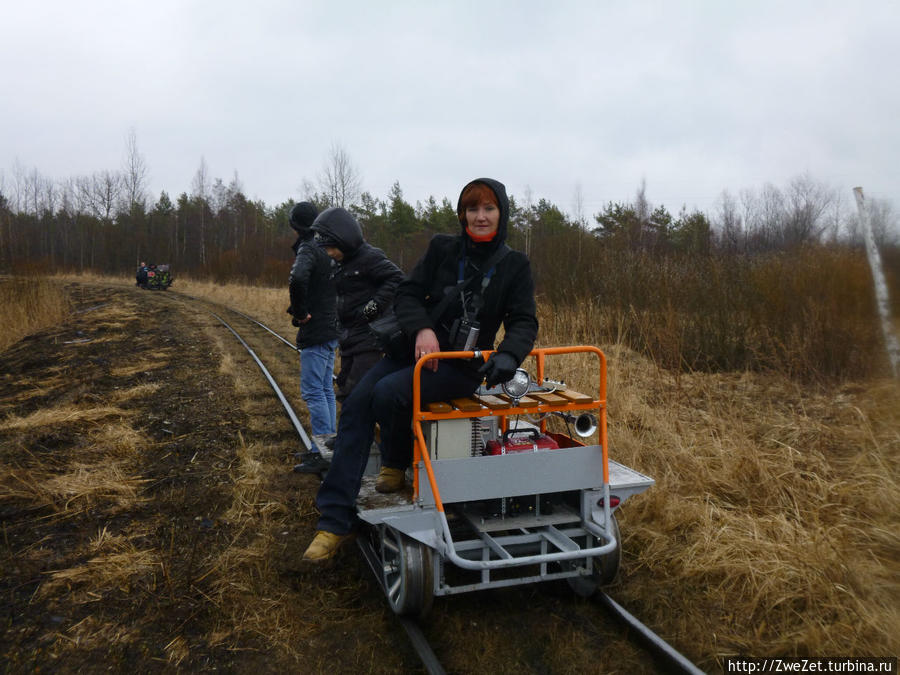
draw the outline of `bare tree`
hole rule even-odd
[[[137,146],[135,128],[131,128],[126,140],[126,154],[123,169],[124,206],[129,213],[137,206],[145,209],[147,196],[146,191],[146,184],[148,173],[146,163]]]
[[[833,191],[826,186],[813,180],[807,174],[792,179],[787,189],[785,218],[783,223],[782,238],[785,245],[792,246],[819,240],[825,228],[822,219],[824,213],[834,199]]]
[[[584,213],[584,198],[582,186],[579,181],[575,186],[573,196],[573,202],[572,204],[574,221],[583,229],[585,228],[587,222]]]
[[[316,191],[316,187],[313,182],[306,178],[304,178],[301,183],[299,190],[302,200],[314,200],[317,194]]]
[[[199,253],[201,265],[206,265],[206,231],[205,214],[209,199],[209,182],[207,165],[205,161],[205,157],[201,157],[201,162],[192,181],[192,193],[199,207]]]
[[[737,209],[736,199],[726,190],[721,193],[715,222],[720,235],[721,248],[730,253],[735,253],[741,249],[743,236],[741,217]]]
[[[532,252],[532,247],[533,203],[533,189],[526,183],[524,195],[525,229],[525,254],[530,257]]]
[[[361,190],[361,179],[359,171],[354,165],[345,149],[339,143],[332,143],[330,154],[324,165],[322,173],[319,178],[319,184],[330,205],[346,208],[358,200]]]
[[[92,178],[92,188],[94,195],[96,204],[98,205],[100,217],[105,221],[110,222],[116,206],[121,196],[123,183],[121,173],[105,170],[94,174]]]
[[[13,179],[13,204],[12,211],[15,213],[21,213],[23,209],[23,204],[27,203],[26,188],[26,169],[17,157],[14,161],[12,169]]]

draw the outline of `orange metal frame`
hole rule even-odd
[[[597,347],[581,345],[581,346],[537,348],[529,354],[537,359],[537,382],[544,382],[545,356],[588,352],[596,354],[599,360],[599,380],[598,397],[589,403],[548,404],[543,402],[531,407],[512,407],[495,410],[486,408],[468,412],[455,409],[444,414],[421,410],[420,375],[422,367],[431,359],[475,358],[476,352],[437,352],[425,355],[415,363],[413,383],[413,426],[415,435],[414,454],[414,501],[419,495],[419,461],[423,462],[438,511],[444,511],[422,427],[422,422],[437,420],[473,418],[489,415],[500,417],[503,427],[506,428],[506,418],[511,415],[523,415],[580,410],[597,410],[600,446],[602,450],[604,485],[609,483],[607,436],[606,391],[607,361],[604,353]],[[481,355],[486,357],[493,352],[482,350]],[[542,420],[541,426],[544,430],[547,424]]]

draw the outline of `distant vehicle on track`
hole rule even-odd
[[[165,290],[172,284],[174,280],[168,264],[155,264],[147,265],[142,263],[138,270],[136,277],[138,286],[145,289],[152,290]]]

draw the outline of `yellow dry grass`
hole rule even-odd
[[[44,427],[51,427],[69,424],[97,424],[114,417],[124,417],[126,412],[116,406],[97,406],[93,407],[65,406],[53,409],[40,410],[25,416],[10,415],[0,423],[0,429],[23,430]]]
[[[164,350],[159,350],[154,355],[154,360],[145,360],[139,363],[129,365],[110,369],[110,374],[115,377],[126,378],[142,373],[165,367],[169,364],[168,360],[171,355]]]
[[[223,612],[231,613],[233,630],[253,634],[266,635],[269,642],[291,653],[293,624],[291,603],[282,598],[260,597],[258,590],[262,580],[270,576],[273,553],[277,547],[276,538],[287,515],[286,505],[266,497],[266,488],[274,480],[274,473],[283,469],[268,456],[270,449],[257,444],[246,444],[240,436],[236,453],[239,462],[232,470],[232,503],[222,517],[236,528],[232,543],[213,559],[203,577],[209,577],[217,604]],[[220,639],[224,642],[228,636],[222,635]]]
[[[610,348],[610,441],[612,457],[655,478],[658,484],[622,508],[627,563],[623,597],[666,633],[697,646],[697,653],[720,656],[741,653],[766,655],[863,654],[897,653],[900,630],[900,565],[900,525],[896,516],[900,500],[900,388],[895,381],[872,383],[868,389],[846,387],[833,391],[809,391],[772,375],[682,375],[678,381],[622,347]]]
[[[105,553],[91,558],[84,564],[66,569],[49,572],[49,580],[39,586],[37,597],[47,597],[59,592],[63,588],[78,586],[96,591],[120,588],[126,589],[134,579],[156,573],[162,569],[158,553],[153,550],[139,550],[129,543],[123,546],[124,550]]]
[[[124,626],[121,622],[108,622],[100,620],[92,613],[62,633],[56,633],[56,642],[55,647],[60,650],[69,647],[73,647],[86,650],[98,648],[108,649],[112,645],[122,645],[136,642],[139,638],[132,626]],[[92,599],[96,602],[100,596],[96,596]]]
[[[176,292],[213,301],[238,310],[264,323],[277,332],[287,335],[297,331],[291,327],[290,317],[285,311],[290,303],[287,287],[276,289],[257,286],[249,286],[234,284],[218,284],[190,279],[179,278]]]
[[[127,401],[144,399],[151,396],[160,389],[161,385],[157,383],[151,383],[137,386],[115,392],[111,397],[111,402],[116,403],[123,403]],[[116,372],[114,368],[111,372],[114,376]],[[143,372],[145,368],[137,372]]]
[[[49,327],[60,325],[71,312],[71,304],[67,295],[60,285],[51,280],[35,277],[14,277],[0,280],[0,352],[26,336]]]

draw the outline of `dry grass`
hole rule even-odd
[[[608,397],[611,453],[614,458],[655,478],[658,484],[622,507],[621,520],[626,552],[624,574],[614,594],[664,635],[675,639],[700,661],[738,653],[759,655],[894,654],[900,650],[900,559],[900,385],[895,379],[806,387],[777,374],[727,373],[673,373],[660,368],[620,343],[604,347],[609,361]],[[541,317],[541,344],[590,343],[603,317],[545,309]],[[565,357],[562,378],[579,391],[591,386],[596,369],[581,357]]]
[[[698,654],[896,654],[900,629],[898,570],[900,535],[896,514],[900,499],[900,389],[895,382],[879,382],[867,390],[809,391],[771,375],[687,375],[677,382],[621,348],[612,348],[610,361],[626,367],[610,370],[610,440],[613,457],[655,478],[658,485],[623,508],[628,561],[622,595],[665,632],[697,646]]]
[[[111,398],[111,402],[116,403],[122,403],[133,400],[139,400],[151,396],[160,389],[160,385],[156,383],[140,385],[116,392]],[[115,368],[110,373],[115,375]],[[137,372],[143,372],[144,369]]]
[[[23,430],[72,424],[78,425],[88,423],[96,424],[113,417],[124,417],[125,413],[122,409],[112,406],[97,406],[93,407],[73,406],[67,406],[59,408],[43,410],[39,410],[24,417],[10,415],[0,423],[0,429]]]
[[[4,350],[19,340],[26,336],[49,327],[62,324],[71,311],[71,305],[68,297],[59,285],[49,280],[33,277],[17,277],[0,280],[0,351]]]
[[[238,310],[256,319],[285,336],[291,336],[297,331],[291,326],[290,317],[285,311],[290,303],[287,287],[277,289],[258,286],[245,286],[234,284],[217,284],[210,282],[178,278],[177,292],[213,301]]]

